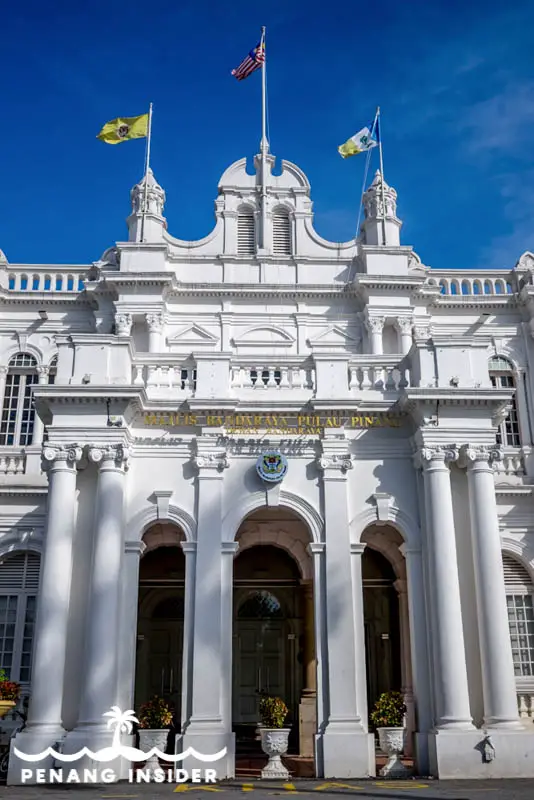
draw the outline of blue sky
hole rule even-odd
[[[229,74],[258,39],[261,24],[267,25],[270,138],[273,155],[298,163],[311,181],[317,232],[336,242],[354,237],[365,157],[341,160],[336,147],[372,118],[377,103],[382,107],[385,176],[398,191],[403,243],[413,245],[425,264],[439,268],[512,267],[523,251],[534,248],[534,59],[532,48],[534,5],[530,0],[501,3],[494,0],[385,0],[373,4],[285,0],[216,2],[212,0],[167,0],[85,3],[29,0],[7,5],[2,14],[2,123],[0,127],[0,247],[12,263],[86,263],[96,260],[111,243],[125,239],[130,187],[142,176],[144,139],[109,147],[95,138],[103,123],[115,117],[142,113],[154,102],[152,167],[167,194],[166,214],[171,234],[188,240],[204,237],[213,227],[213,204],[220,175],[232,161],[258,151],[260,132],[260,73],[238,84]]]

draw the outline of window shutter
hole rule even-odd
[[[502,555],[506,594],[523,593],[527,593],[533,590],[533,586],[529,574],[523,565],[513,557],[506,554]]]
[[[272,223],[273,221],[273,253],[276,255],[291,255],[291,235],[290,220],[288,215],[284,213],[273,214]]]
[[[4,559],[0,562],[0,594],[23,590],[37,592],[39,586],[40,564],[40,560],[38,556],[34,554],[22,554],[18,554]]]
[[[255,230],[254,217],[252,213],[244,213],[238,214],[237,223],[237,249],[238,255],[255,255]]]

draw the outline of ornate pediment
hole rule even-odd
[[[348,333],[343,329],[337,325],[333,325],[319,333],[318,335],[308,338],[308,343],[313,350],[322,349],[333,349],[340,348],[353,351],[359,349],[361,337],[352,335]]]
[[[194,323],[187,326],[176,333],[167,340],[169,346],[186,347],[190,349],[208,348],[212,348],[218,343],[219,338],[196,323]]]
[[[291,348],[295,341],[294,337],[285,330],[276,326],[262,325],[248,330],[234,337],[232,341],[237,348],[249,347],[274,348]]]

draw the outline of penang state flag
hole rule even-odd
[[[232,71],[232,75],[238,80],[243,80],[255,71],[261,67],[265,60],[265,44],[262,36],[262,39],[255,48],[253,48],[238,67]]]
[[[377,145],[377,141],[373,137],[373,135],[367,126],[348,139],[345,143],[338,147],[338,151],[343,158],[346,158],[369,150]]]
[[[118,118],[109,122],[104,125],[97,138],[109,144],[116,144],[126,140],[147,137],[149,113],[130,118]]]

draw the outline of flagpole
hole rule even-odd
[[[266,174],[267,154],[269,147],[266,130],[267,126],[266,99],[266,58],[265,39],[266,27],[262,26],[261,44],[263,56],[262,67],[262,135],[260,148],[261,156],[261,176],[262,184],[261,188],[262,204],[261,214],[262,220],[261,228],[262,228],[261,244],[264,251],[266,244],[266,208],[267,204],[266,193]]]
[[[145,155],[144,190],[144,195],[142,216],[141,225],[141,234],[140,241],[143,243],[144,239],[145,219],[147,207],[148,193],[148,172],[150,165],[151,137],[153,103],[150,103],[149,108],[147,135],[147,139]]]
[[[382,211],[382,221],[383,243],[384,247],[386,244],[386,210],[384,186],[385,182],[383,161],[382,140],[382,134],[380,122],[380,108],[378,105],[376,115],[376,122],[378,130],[379,155],[381,178],[381,189]]]

